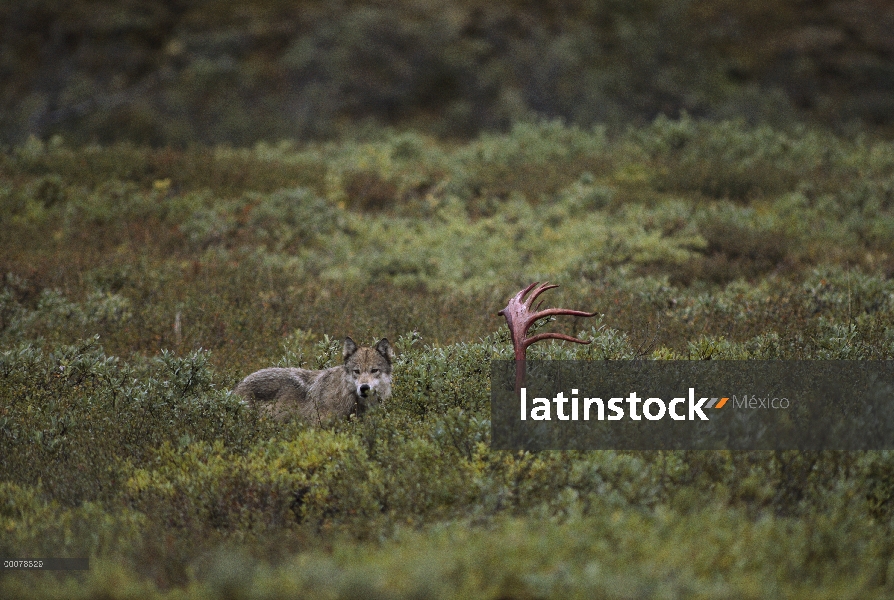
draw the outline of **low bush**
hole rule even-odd
[[[390,134],[342,144],[173,152],[33,143],[0,156],[0,258],[0,554],[7,556],[90,556],[91,571],[71,574],[11,573],[0,579],[1,597],[589,597],[696,596],[887,597],[891,592],[892,458],[889,452],[503,452],[490,449],[490,361],[513,356],[508,333],[497,312],[515,292],[535,279],[561,283],[544,298],[547,305],[600,311],[599,317],[546,320],[534,326],[587,338],[590,345],[543,343],[529,348],[530,358],[603,360],[662,359],[894,359],[894,288],[888,188],[894,156],[885,144],[861,145],[816,132],[792,134],[689,121],[658,123],[614,137],[544,122],[454,147],[414,134]],[[228,393],[247,372],[271,365],[324,368],[338,363],[345,334],[367,343],[387,335],[397,348],[392,400],[366,415],[319,428],[269,421]],[[196,166],[205,159],[218,183]]]

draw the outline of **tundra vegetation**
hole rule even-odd
[[[599,312],[595,319],[562,317],[549,329],[593,341],[587,346],[545,341],[528,349],[529,357],[591,359],[893,359],[894,344],[894,142],[837,135],[813,128],[772,129],[730,121],[711,123],[683,116],[613,133],[536,121],[463,142],[443,142],[412,131],[370,130],[355,139],[328,143],[156,149],[130,145],[70,146],[62,139],[30,140],[0,153],[0,557],[91,557],[89,572],[5,572],[0,579],[3,598],[595,598],[694,597],[882,598],[894,593],[894,454],[887,452],[499,452],[489,449],[489,359],[513,357],[508,329],[496,313],[516,291],[535,280],[559,283],[549,304]],[[386,335],[397,346],[392,399],[378,411],[320,428],[265,419],[227,393],[245,374],[266,366],[327,367],[338,363],[345,334],[366,345]]]

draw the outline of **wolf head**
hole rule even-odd
[[[388,399],[391,395],[391,384],[392,362],[394,352],[387,339],[383,338],[373,347],[360,347],[348,336],[344,342],[343,352],[345,364],[346,375],[353,384],[356,394],[365,404],[374,405],[380,400]]]

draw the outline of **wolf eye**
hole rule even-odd
[[[359,375],[361,371],[358,369],[354,369],[353,372],[354,375]]]
[[[374,374],[375,374],[379,373],[379,369],[371,369],[371,373]]]

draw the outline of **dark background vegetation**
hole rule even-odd
[[[894,16],[887,0],[710,0],[434,1],[268,0],[74,1],[24,0],[0,5],[0,141],[8,144],[59,133],[75,142],[127,140],[143,144],[252,143],[259,140],[319,138],[356,130],[363,122],[416,128],[441,136],[466,137],[485,130],[501,130],[534,114],[581,125],[649,122],[659,114],[722,118],[741,117],[753,123],[787,124],[796,119],[848,132],[865,125],[890,135],[894,129]]]

